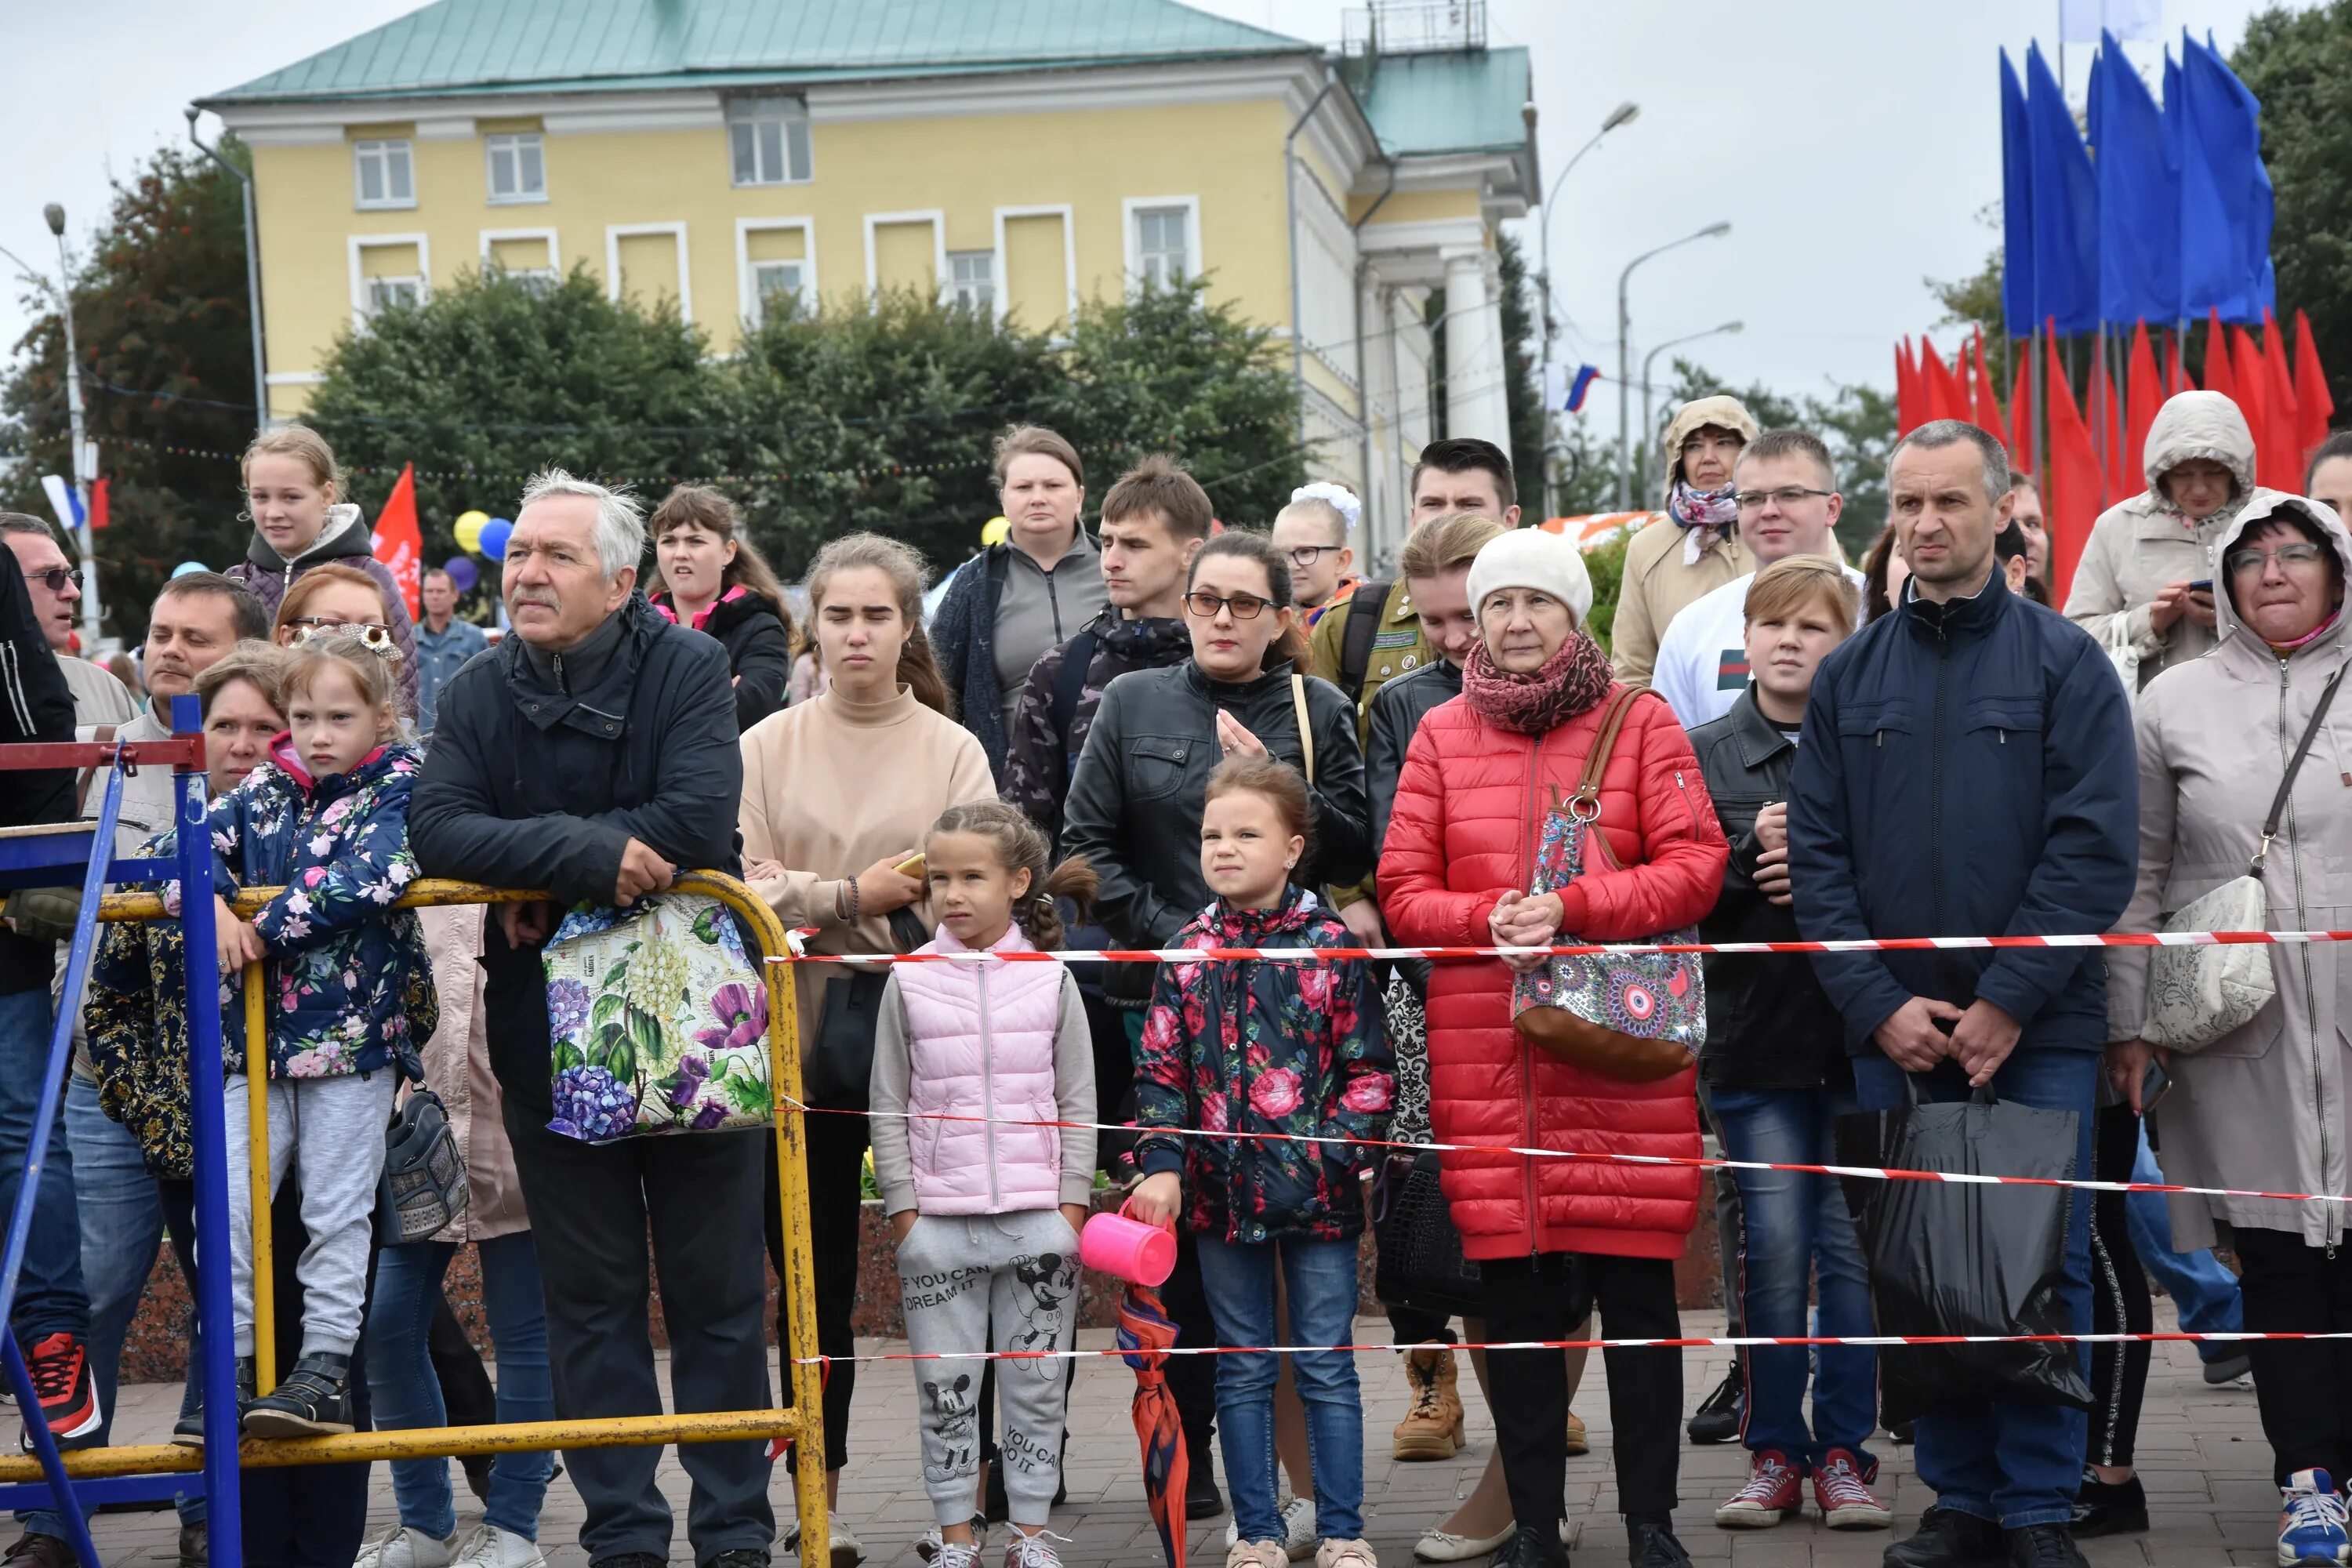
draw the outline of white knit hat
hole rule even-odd
[[[1467,587],[1474,614],[1479,610],[1491,594],[1507,588],[1530,588],[1551,595],[1570,607],[1579,628],[1585,626],[1595,594],[1579,545],[1563,535],[1535,528],[1523,528],[1502,533],[1480,549],[1470,566]]]

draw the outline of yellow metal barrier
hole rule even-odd
[[[240,1445],[240,1465],[254,1468],[576,1447],[647,1446],[681,1442],[788,1438],[793,1443],[801,1562],[825,1563],[830,1547],[823,1446],[823,1373],[816,1363],[814,1289],[803,1127],[793,1109],[803,1093],[798,994],[790,965],[761,963],[769,1002],[772,1100],[780,1180],[784,1255],[782,1280],[790,1331],[781,1373],[790,1381],[794,1407],[465,1427],[380,1431],[313,1438],[246,1441]],[[274,1385],[273,1262],[268,1227],[269,1183],[263,985],[256,964],[245,973],[248,1068],[258,1052],[265,1072],[248,1073],[250,1174],[254,1193],[257,1380],[263,1392]],[[743,917],[764,956],[782,957],[789,951],[782,924],[770,908],[738,879],[713,873],[685,872],[670,890],[712,897]],[[64,1457],[68,1475],[81,1478],[200,1469],[202,1450],[167,1446],[79,1450]],[[427,879],[412,884],[397,905],[410,908],[541,901],[544,893]],[[113,892],[100,900],[102,921],[151,921],[167,917],[159,895]],[[0,1458],[0,1482],[40,1479],[37,1460]],[[247,889],[230,902],[240,917],[251,918],[278,889]]]

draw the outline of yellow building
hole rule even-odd
[[[1538,190],[1527,52],[1485,47],[1482,5],[1385,5],[1354,18],[1340,53],[1160,0],[436,0],[412,15],[203,102],[253,149],[270,415],[299,416],[334,338],[479,266],[549,275],[583,265],[618,298],[674,300],[722,353],[781,295],[812,303],[908,284],[1048,329],[1083,299],[1193,274],[1288,342],[1313,468],[1365,492],[1372,553],[1385,559],[1402,532],[1406,470],[1433,429],[1427,297],[1441,292],[1448,331],[1446,430],[1508,444],[1493,237],[1496,221],[1523,214]]]

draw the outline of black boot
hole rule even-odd
[[[303,1355],[272,1393],[255,1401],[244,1416],[244,1435],[257,1437],[289,1437],[350,1433],[353,1428],[352,1400],[348,1386],[350,1356],[320,1352]]]
[[[1188,1473],[1185,1498],[1187,1523],[1195,1523],[1223,1515],[1225,1504],[1216,1483],[1213,1460],[1213,1444],[1205,1442],[1196,1449],[1188,1445]]]
[[[2067,1528],[2078,1539],[2146,1531],[2150,1528],[2146,1495],[2140,1479],[2135,1475],[2119,1483],[2109,1484],[2098,1480],[2095,1474],[2086,1469],[2081,1483],[2074,1515]]]
[[[256,1358],[239,1357],[235,1364],[239,1426],[254,1403],[257,1383]],[[179,1418],[173,1428],[171,1442],[176,1446],[202,1448],[205,1443],[204,1410],[200,1403],[198,1407]]]
[[[1693,1568],[1692,1559],[1673,1532],[1670,1522],[1653,1520],[1637,1521],[1628,1518],[1629,1558],[1632,1568]]]
[[[1739,1435],[1744,1379],[1737,1360],[1721,1383],[1708,1394],[1688,1421],[1686,1431],[1691,1441],[1699,1444],[1717,1444],[1734,1441]]]
[[[1546,1531],[1521,1525],[1490,1561],[1490,1568],[1569,1568],[1569,1556],[1561,1542],[1557,1526]]]
[[[2008,1544],[2001,1530],[1993,1521],[1933,1506],[1924,1512],[1916,1533],[1887,1547],[1882,1559],[1885,1568],[1995,1568],[2005,1562]]]
[[[2052,1524],[2031,1526],[2007,1531],[2008,1562],[2011,1568],[2088,1568],[2087,1563],[2066,1526]]]

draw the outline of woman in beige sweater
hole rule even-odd
[[[767,716],[741,737],[744,773],[740,818],[747,879],[789,928],[815,928],[814,951],[837,953],[893,952],[889,915],[910,910],[929,940],[930,922],[924,882],[899,871],[948,806],[995,797],[992,773],[979,741],[948,716],[949,700],[921,627],[922,561],[908,545],[868,532],[835,539],[821,551],[807,578],[816,647],[831,686],[821,696]],[[857,1115],[814,1114],[805,1121],[819,1351],[835,1358],[851,1355],[866,1121]],[[829,1499],[836,1498],[856,1368],[853,1361],[835,1361],[824,1390],[824,1438]],[[797,969],[803,1050],[817,1037],[827,985],[849,983],[845,966],[812,964]],[[851,1568],[862,1552],[855,1536],[835,1518],[831,1568]],[[781,1227],[771,1152],[769,1248],[782,1272]]]

